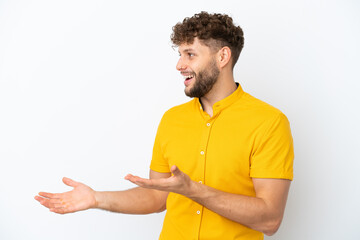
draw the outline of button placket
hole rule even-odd
[[[205,182],[205,171],[207,155],[207,150],[209,138],[211,133],[212,125],[214,121],[214,118],[207,118],[203,123],[203,133],[200,141],[199,150],[199,164],[202,166],[200,171],[199,171],[197,176],[197,180],[200,184],[204,184]]]

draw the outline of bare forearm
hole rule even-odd
[[[274,208],[268,204],[261,198],[223,192],[207,186],[194,182],[193,190],[188,197],[204,206],[210,210],[217,213],[222,216],[246,226],[264,233],[271,236],[276,231],[280,224],[282,217],[282,211]]]
[[[191,180],[189,176],[183,172],[175,165],[170,168],[172,175],[159,179],[146,179],[131,175],[126,176],[128,180],[141,187],[145,188],[177,193],[187,197],[197,202],[212,211],[229,219],[251,228],[262,232],[268,235],[274,234],[280,225],[283,215],[286,203],[288,193],[291,181],[284,179],[252,178],[256,197],[252,197],[238,194],[228,193],[218,190]]]
[[[110,211],[115,212],[130,214],[147,214],[156,212],[160,212],[165,210],[165,203],[166,197],[164,197],[164,193],[156,190],[137,187],[135,188],[123,191],[117,191],[95,192],[96,204],[93,208],[97,208]]]

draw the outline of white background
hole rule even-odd
[[[115,214],[99,210],[93,210],[67,215],[57,215],[50,212],[32,198],[40,191],[57,192],[71,190],[62,184],[61,177],[67,176],[86,183],[97,190],[121,190],[134,186],[123,179],[127,172],[147,177],[156,129],[162,115],[168,108],[188,101],[183,92],[183,81],[175,68],[178,55],[171,47],[170,36],[172,26],[184,18],[202,10],[229,14],[245,31],[245,46],[235,70],[235,77],[242,85],[245,91],[275,106],[284,112],[290,120],[295,146],[294,177],[282,226],[276,235],[267,239],[297,240],[320,239],[359,239],[357,232],[359,225],[359,167],[359,103],[360,5],[358,1],[343,0],[333,1],[226,1],[81,1],[77,0],[55,1],[14,1],[0,1],[0,239],[157,239],[161,229],[164,213],[144,216]]]

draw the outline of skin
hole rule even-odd
[[[115,212],[134,214],[144,214],[162,211],[166,209],[166,200],[169,192],[181,194],[195,201],[209,209],[229,219],[272,236],[280,226],[283,216],[290,185],[290,181],[283,179],[268,179],[252,178],[256,197],[252,197],[224,192],[218,190],[196,182],[174,165],[169,173],[161,173],[150,170],[149,180],[129,174],[124,178],[139,186],[135,188],[123,191],[105,192],[95,191],[86,185],[67,178],[63,178],[64,183],[74,189],[64,193],[53,193],[41,192],[34,198],[53,212],[62,214],[85,210],[91,208],[97,208]],[[231,52],[228,47],[224,47],[215,52],[203,44],[197,39],[191,44],[184,44],[179,46],[180,58],[175,68],[183,75],[187,75],[192,72],[204,71],[214,59],[219,72],[218,79],[210,90],[200,99],[204,109],[211,117],[213,104],[228,96],[236,90],[236,85],[233,76],[231,58]],[[199,79],[195,77],[185,88],[185,93],[189,92]]]
[[[39,201],[44,206],[48,208],[52,212],[60,214],[72,213],[75,212],[95,208],[116,212],[130,214],[146,214],[164,211],[166,208],[166,201],[168,192],[159,191],[154,189],[143,188],[139,187],[122,191],[109,191],[103,192],[99,191],[95,191],[91,188],[83,183],[77,182],[69,178],[64,177],[63,180],[64,184],[74,188],[71,191],[60,193],[39,192],[38,196],[35,196],[35,200]],[[169,173],[159,173],[154,171],[150,171],[150,179],[154,180],[162,178],[167,178],[172,175]]]
[[[193,82],[191,88],[185,88],[185,94],[190,97],[195,97],[200,98],[204,96],[211,90],[218,79],[219,71],[218,67],[216,65],[216,61],[214,57],[212,57],[209,63],[202,69],[197,72],[181,71],[182,74],[186,76],[186,75],[195,76],[195,78],[185,82],[189,82],[189,81]],[[189,83],[185,83],[185,87],[189,85]],[[192,54],[187,56],[193,58]]]
[[[231,62],[231,51],[228,47],[224,47],[215,52],[195,38],[194,42],[191,44],[182,44],[179,48],[180,58],[175,68],[184,76],[188,75],[188,72],[193,72],[197,73],[205,69],[211,64],[212,60],[215,60],[215,65],[220,72],[217,80],[209,92],[200,98],[204,110],[211,116],[213,115],[212,106],[217,102],[230,95],[235,91],[237,87],[233,77],[233,74]],[[196,83],[199,80],[195,77],[189,85],[185,87],[185,94],[189,93]]]

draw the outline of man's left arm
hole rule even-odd
[[[165,179],[145,179],[128,174],[125,178],[141,187],[155,189],[170,192],[174,192],[185,196],[197,202],[212,211],[217,213],[222,216],[246,226],[255,230],[260,231],[267,235],[273,235],[279,227],[283,217],[285,207],[291,180],[264,178],[252,178],[256,195],[256,197],[253,197],[225,192],[218,190],[191,180],[190,177],[181,171],[175,166],[171,167],[172,176]]]
[[[253,178],[253,182],[256,194],[256,197],[252,197],[243,195],[223,192],[204,185],[196,186],[198,190],[194,192],[190,198],[222,216],[253,229],[260,231],[269,236],[274,234],[278,229],[281,223],[283,216],[291,180],[279,179],[267,179]]]

